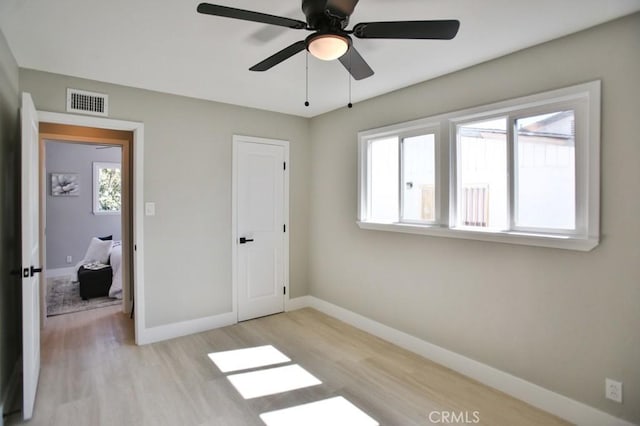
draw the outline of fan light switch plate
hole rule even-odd
[[[155,216],[155,203],[153,202],[146,202],[145,205],[145,215],[148,216]]]

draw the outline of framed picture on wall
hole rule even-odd
[[[51,173],[51,196],[79,196],[79,188],[78,173]]]

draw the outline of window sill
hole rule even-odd
[[[523,245],[555,248],[588,252],[597,246],[599,242],[598,238],[587,238],[585,239],[562,235],[546,235],[517,232],[501,232],[479,231],[464,229],[453,229],[435,225],[431,226],[399,223],[379,223],[358,221],[357,224],[361,229],[407,233],[431,236],[474,240]]]
[[[122,213],[119,211],[93,211],[93,214],[96,215],[119,215]]]

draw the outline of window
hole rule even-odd
[[[599,177],[600,81],[580,85],[359,133],[359,209],[358,224],[362,228],[563,248],[587,251],[597,246],[599,237]]]
[[[389,223],[416,223],[421,224],[436,223],[436,164],[435,159],[437,130],[429,127],[420,127],[410,131],[398,132],[367,140],[367,174],[366,179],[368,183],[366,191],[367,203],[367,216],[372,222]]]
[[[575,147],[575,111],[565,110],[515,119],[514,147],[516,209],[514,218],[516,228],[535,229],[573,230],[576,226],[575,214],[576,212]]]
[[[458,146],[457,190],[458,194],[457,204],[460,208],[457,218],[457,226],[479,227],[494,230],[504,230],[508,228],[507,134],[507,119],[503,117],[496,119],[491,119],[478,122],[459,124],[456,129]]]
[[[370,216],[374,221],[387,222],[391,222],[398,221],[398,204],[399,190],[398,186],[399,164],[398,141],[396,137],[373,140],[370,145],[370,205]]]
[[[121,167],[120,163],[115,163],[93,162],[93,210],[94,214],[120,214],[121,208],[121,192],[122,188],[121,177]]]
[[[435,194],[435,133],[427,133],[411,137],[407,137],[401,140],[402,156],[402,219],[407,222],[424,222],[431,223],[435,222],[435,209],[436,205]]]

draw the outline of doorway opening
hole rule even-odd
[[[122,222],[127,214],[122,207],[130,201],[124,199],[122,174],[123,150],[121,145],[112,143],[97,144],[68,141],[44,139],[45,190],[43,208],[45,238],[41,244],[46,257],[45,272],[46,315],[49,317],[122,304],[123,298],[122,250],[123,244]]]
[[[133,164],[131,152],[134,132],[40,122],[39,138],[40,160],[40,206],[41,264],[45,266],[45,279],[41,289],[41,317],[43,321],[49,316],[120,304],[124,313],[133,313],[133,223],[132,180]]]

